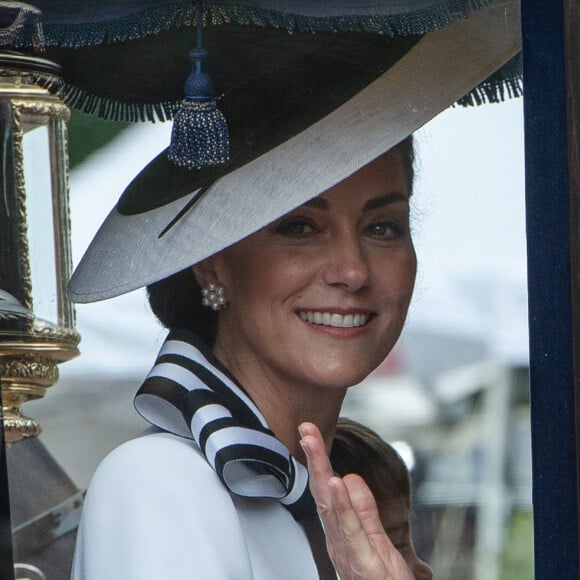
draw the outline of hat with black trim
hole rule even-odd
[[[69,282],[69,296],[78,303],[103,300],[164,279],[242,239],[338,183],[397,144],[453,103],[475,104],[521,93],[519,72],[513,58],[520,52],[519,7],[517,0],[495,0],[490,2],[414,0],[406,2],[281,2],[274,0],[205,2],[203,15],[189,2],[163,3],[141,0],[116,3],[111,18],[94,19],[94,27],[79,25],[79,14],[59,15],[47,7],[67,3],[56,0],[47,3],[44,25],[48,56],[62,65],[67,102],[99,116],[121,119],[181,118],[184,106],[195,124],[202,120],[189,146],[190,127],[174,128],[174,143],[147,165],[128,187],[99,230]],[[185,103],[180,105],[188,64],[186,50],[197,43]],[[192,21],[202,34],[204,48],[189,25]],[[208,107],[215,116],[215,101],[224,118],[206,115]],[[179,132],[189,135],[176,147]],[[195,161],[209,151],[208,160]]]

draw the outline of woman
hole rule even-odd
[[[251,236],[193,266],[192,272],[200,288],[222,288],[228,304],[218,314],[212,363],[232,375],[260,411],[270,429],[298,462],[305,463],[297,426],[306,421],[317,423],[327,446],[331,444],[340,407],[347,388],[359,382],[381,362],[396,341],[402,327],[413,288],[416,263],[409,222],[410,175],[412,171],[411,147],[408,141],[360,169],[350,177]],[[179,544],[172,535],[167,536],[167,527],[180,526],[188,545],[200,532],[219,525],[214,518],[217,509],[224,510],[222,492],[214,505],[206,488],[178,510],[187,519],[184,523],[162,500],[159,505],[164,514],[155,514],[156,524],[143,527],[148,538],[137,539],[132,530],[136,516],[147,513],[146,503],[134,498],[136,514],[118,512],[131,509],[126,498],[115,498],[118,481],[135,488],[135,477],[149,490],[164,496],[179,492],[172,476],[166,479],[167,472],[178,473],[181,461],[171,446],[183,447],[182,441],[168,442],[164,434],[154,434],[120,447],[97,472],[87,499],[86,514],[95,509],[94,519],[100,522],[97,539],[93,539],[89,514],[81,527],[81,543],[75,563],[75,574],[90,579],[96,557],[103,577],[161,577],[164,570],[199,569],[201,559],[209,559],[201,578],[233,577],[246,566],[251,567],[253,577],[317,577],[306,543],[292,557],[294,572],[278,571],[278,566],[289,546],[259,545],[245,559],[238,553],[234,562],[208,553],[209,534],[203,538],[203,549],[189,549],[189,557],[174,554]],[[163,388],[150,376],[137,400],[138,408],[154,423],[171,431],[147,404],[147,398],[164,396]],[[271,526],[299,536],[301,527],[276,505]],[[147,473],[159,441],[163,441],[166,466],[161,468],[162,482]],[[254,529],[244,521],[238,531],[245,541],[232,538],[231,507],[225,522],[231,542],[247,546]],[[130,531],[130,548],[124,548],[123,566],[112,554],[113,546]],[[176,320],[180,313],[167,314],[172,305],[153,303],[163,319]],[[184,317],[180,326],[188,330],[196,329],[197,319]],[[165,558],[157,560],[157,551],[176,557],[169,568]],[[264,533],[271,534],[263,514],[253,511],[251,516],[263,518]],[[145,555],[153,556],[160,568],[155,571]],[[141,465],[141,452],[149,456],[146,466]],[[209,510],[213,518],[204,521],[203,510]],[[199,480],[199,474],[193,471],[186,479]],[[109,524],[117,533],[104,533]],[[104,571],[107,560],[115,569]],[[113,512],[107,518],[107,503]],[[156,530],[170,542],[159,539]],[[222,550],[221,542],[212,548]],[[123,530],[128,521],[131,529]],[[170,404],[170,394],[164,404]]]
[[[73,578],[95,579],[194,578],[310,579],[314,578],[412,579],[411,572],[384,532],[372,495],[362,480],[354,476],[335,478],[327,458],[345,390],[363,379],[386,357],[401,332],[414,285],[416,262],[409,222],[409,201],[412,189],[412,131],[475,84],[472,55],[481,55],[497,68],[514,48],[494,50],[496,38],[507,30],[493,21],[485,51],[467,22],[408,43],[388,64],[382,43],[362,36],[351,36],[342,60],[324,68],[339,50],[332,39],[299,60],[300,72],[308,71],[308,83],[297,83],[293,65],[269,79],[275,90],[260,86],[224,96],[221,105],[230,126],[232,160],[223,167],[193,170],[173,165],[165,151],[134,180],[104,224],[72,278],[68,293],[78,301],[97,301],[147,284],[154,313],[171,331],[134,402],[139,412],[156,428],[119,448],[102,462],[88,490],[73,568]],[[462,41],[462,66],[449,68],[443,80],[431,70],[441,59],[442,50]],[[427,104],[402,81],[412,75],[415,89],[438,94]],[[504,6],[491,12],[503,23],[507,14]]]

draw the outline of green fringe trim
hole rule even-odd
[[[481,105],[487,103],[500,103],[512,98],[522,97],[523,93],[523,83],[522,79],[508,79],[500,82],[491,82],[488,80],[476,87],[469,93],[457,101],[453,106],[461,106],[465,107]]]
[[[32,84],[38,85],[53,93],[59,93],[63,88],[63,81],[61,77],[47,73],[31,72],[25,72],[19,69],[2,68],[0,71],[0,76],[17,77],[27,79]]]
[[[391,36],[422,34],[445,26],[489,4],[491,0],[441,0],[437,6],[407,14],[383,15],[367,15],[327,17],[312,17],[249,6],[235,5],[231,6],[208,3],[205,8],[204,20],[215,25],[228,23],[266,27],[283,28],[290,32],[296,31],[309,32],[369,32]],[[196,25],[196,5],[189,1],[166,4],[162,6],[115,20],[80,24],[45,24],[46,44],[50,46],[73,48],[138,39],[175,28]]]
[[[216,25],[233,23],[239,25],[267,26],[274,28],[284,28],[290,33],[295,31],[304,32],[363,32],[380,34],[390,37],[413,35],[420,35],[444,27],[453,22],[466,17],[472,12],[490,4],[490,0],[441,0],[436,7],[420,10],[405,14],[340,16],[318,17],[295,14],[263,9],[238,6],[223,6],[211,4],[206,8],[211,23]]]
[[[503,66],[476,87],[469,93],[457,101],[455,105],[466,107],[471,106],[476,106],[488,103],[498,103],[513,98],[521,97],[524,93],[523,74],[521,52],[511,59]]]
[[[196,8],[194,4],[189,2],[170,3],[137,14],[108,21],[83,23],[79,24],[55,24],[45,23],[44,27],[47,46],[52,46],[66,48],[78,48],[139,39],[175,28],[194,25],[196,20]]]
[[[38,83],[59,95],[69,107],[102,119],[127,123],[150,122],[163,122],[173,120],[182,100],[153,103],[131,103],[118,101],[89,94],[75,86],[69,85],[62,86],[62,81],[58,80],[51,82],[40,80]],[[492,76],[456,102],[453,106],[461,106],[465,107],[478,106],[487,103],[498,103],[513,98],[517,98],[523,96],[523,81],[521,75],[517,77],[503,78],[496,73],[496,77]]]
[[[45,45],[45,39],[41,19],[41,11],[35,7],[17,2],[5,1],[1,3],[0,10],[4,10],[7,16],[13,14],[15,19],[7,26],[0,28],[0,46],[9,46],[15,48],[31,48],[36,52],[43,52]]]
[[[130,123],[145,122],[167,121],[173,118],[179,107],[181,100],[150,103],[129,103],[92,95],[73,85],[66,84],[57,92],[65,103],[72,108],[93,116],[107,120]]]
[[[368,32],[385,35],[389,37],[424,33],[447,25],[488,4],[490,0],[441,0],[437,6],[410,14],[385,16],[365,15],[342,17],[310,17],[247,6],[234,5],[230,6],[213,3],[206,3],[204,17],[207,22],[215,25],[228,24],[282,28],[288,31],[321,32]],[[141,13],[110,21],[77,25],[45,25],[46,45],[73,48],[138,39],[175,28],[196,25],[196,6],[191,0],[165,4],[161,6]],[[181,101],[148,102],[123,102],[89,94],[74,85],[66,85],[59,89],[60,96],[71,107],[103,119],[125,122],[165,121],[173,119]],[[509,98],[521,96],[523,91],[520,59],[513,60],[456,103],[462,106],[473,106],[489,102],[499,102]]]

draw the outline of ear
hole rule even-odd
[[[192,266],[192,270],[197,281],[200,287],[205,287],[210,283],[219,284],[220,282],[216,267],[216,261],[215,256],[210,256],[210,257]]]

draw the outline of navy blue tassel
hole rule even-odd
[[[217,107],[214,88],[211,79],[202,69],[202,61],[207,58],[207,51],[201,47],[201,33],[202,21],[201,8],[199,8],[197,19],[197,39],[198,47],[190,52],[190,61],[192,65],[192,71],[185,82],[185,90],[186,96],[174,118],[168,159],[178,165],[192,169],[198,169],[209,166],[219,165],[229,161],[229,134],[226,120]]]

